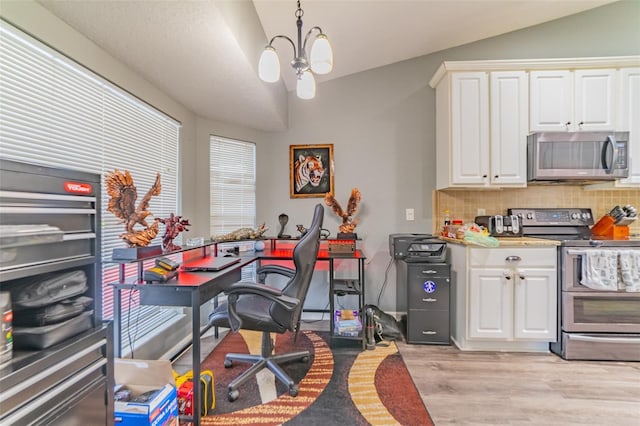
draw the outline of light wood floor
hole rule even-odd
[[[640,426],[640,362],[567,361],[553,354],[506,353],[492,352],[462,352],[454,346],[414,345],[396,342],[419,392],[436,426],[461,425],[612,426]],[[215,339],[208,333],[202,339],[201,359],[205,358],[221,339]],[[188,351],[173,365],[179,372],[190,369],[190,355]],[[302,325],[303,329],[328,330],[328,325],[321,322],[309,322]]]
[[[493,352],[463,352],[452,346],[412,345],[398,343],[398,347],[428,410],[437,426],[452,425],[557,425],[640,426],[640,362],[629,362],[566,361],[554,354],[503,353]]]

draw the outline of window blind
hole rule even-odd
[[[102,296],[102,315],[105,320],[111,318],[113,313],[112,289],[105,284],[118,280],[118,266],[110,263],[112,248],[124,246],[119,236],[125,229],[117,217],[106,211],[109,199],[105,191],[104,176],[115,169],[131,171],[140,199],[152,185],[158,171],[161,175],[162,190],[160,195],[152,198],[149,209],[157,219],[167,217],[178,208],[178,181],[179,123],[66,57],[0,19],[0,154],[3,158],[95,173],[102,175],[102,217],[101,242],[103,291]],[[161,315],[142,312],[137,317],[155,322],[140,328],[152,330],[167,320],[167,316],[177,315],[176,309],[164,309],[165,314]],[[123,294],[123,312],[138,305],[138,295]],[[160,244],[163,226],[152,244]],[[136,274],[136,268],[127,268],[131,275]],[[143,307],[142,309],[161,309],[154,307]]]
[[[211,219],[210,224],[212,236],[224,234],[242,227],[256,227],[256,198],[255,191],[256,179],[255,156],[255,144],[253,143],[211,136],[210,141],[210,187],[211,191],[210,204]]]
[[[255,147],[254,143],[213,136],[210,136],[210,232],[212,237],[222,235],[244,227],[254,228],[256,224],[256,186]],[[242,280],[251,280],[255,278],[255,267],[244,267],[242,273]],[[253,242],[243,242],[241,249],[253,249]],[[225,249],[225,245],[220,246]]]

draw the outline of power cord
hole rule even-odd
[[[387,285],[388,275],[388,273],[394,261],[394,257],[391,257],[385,271],[384,280],[381,288],[377,298],[377,302],[376,306],[380,306],[380,300],[383,293]]]
[[[302,320],[303,323],[313,323],[317,322],[324,321],[324,316],[326,312],[325,312],[329,305],[329,302],[326,302],[328,303],[324,306],[322,314],[320,319],[314,320]]]
[[[129,292],[127,314],[127,337],[129,345],[131,352],[131,359],[135,358],[134,353],[134,342],[136,341],[138,332],[139,320],[140,312],[141,310],[139,306],[136,314],[135,325],[135,331],[132,338],[131,333],[131,310],[133,299],[133,293],[138,290],[131,289]]]

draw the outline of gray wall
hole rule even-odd
[[[391,259],[388,253],[388,234],[402,232],[432,232],[432,192],[435,185],[435,91],[428,86],[428,82],[442,61],[572,57],[622,56],[640,54],[640,2],[634,0],[620,2],[548,23],[319,84],[316,98],[312,102],[299,100],[291,92],[289,102],[289,131],[270,135],[270,141],[259,152],[260,175],[258,206],[259,220],[266,220],[273,229],[277,229],[277,215],[283,211],[290,215],[290,223],[308,223],[311,206],[322,199],[289,199],[288,148],[290,144],[333,143],[335,160],[335,196],[344,207],[352,187],[358,187],[362,194],[360,221],[356,231],[363,239],[361,246],[368,257],[367,276],[367,301],[375,303],[385,281],[385,271]],[[380,304],[381,308],[395,312],[395,267],[391,268]],[[323,307],[326,300],[326,282],[317,276],[319,282],[314,283],[311,302],[316,307]],[[325,226],[335,235],[339,222],[327,208]],[[404,221],[405,208],[415,208],[415,222]]]
[[[200,118],[137,75],[32,1],[4,1],[0,10],[3,17],[182,122],[181,214],[193,220],[190,235],[208,235],[208,138],[212,134],[256,142],[258,159],[258,222],[266,221],[273,231],[279,230],[277,216],[283,212],[291,216],[287,232],[295,235],[295,224],[309,224],[312,206],[323,199],[289,199],[288,148],[291,144],[333,143],[335,158],[335,196],[345,206],[351,188],[358,187],[363,196],[357,233],[363,238],[361,245],[368,258],[367,275],[367,301],[375,303],[385,280],[385,271],[390,262],[388,251],[388,234],[400,232],[432,232],[432,191],[435,185],[435,92],[426,84],[443,60],[467,60],[566,57],[610,56],[640,54],[640,1],[632,0],[616,3],[538,26],[319,84],[317,97],[312,101],[302,101],[289,93],[289,130],[281,133],[266,133]],[[311,307],[326,306],[327,273],[318,273],[309,302]],[[384,310],[395,311],[395,269],[391,268],[380,305]],[[325,225],[335,236],[339,222],[328,210]],[[405,208],[414,208],[416,221],[404,221]]]

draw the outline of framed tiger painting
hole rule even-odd
[[[290,145],[289,163],[290,173],[290,198],[323,197],[327,193],[334,194],[334,175],[333,144],[325,144],[321,145]]]

